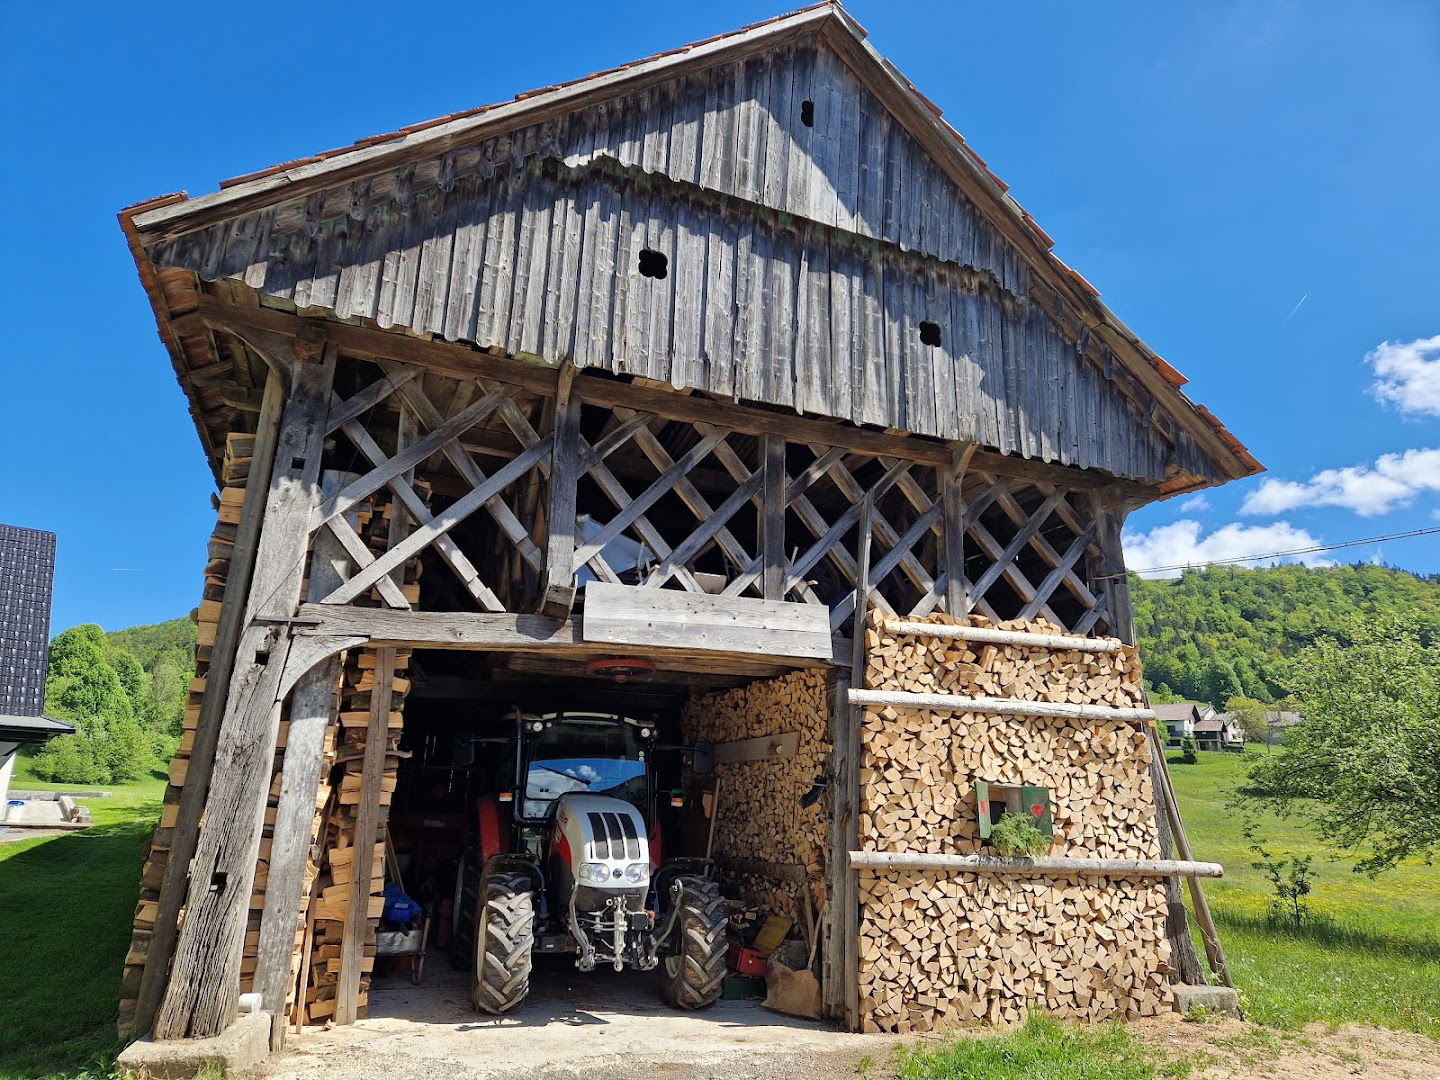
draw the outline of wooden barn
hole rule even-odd
[[[199,608],[199,672],[144,879],[122,991],[121,1028],[162,1039],[216,1035],[252,1004],[272,1015],[277,1044],[287,1027],[364,1017],[392,882],[431,907],[430,950],[464,941],[477,893],[460,881],[478,793],[528,812],[523,778],[490,775],[534,716],[601,713],[643,718],[654,747],[654,847],[705,864],[730,904],[732,933],[753,915],[784,914],[818,978],[823,1012],[849,1027],[898,1031],[1017,1016],[1029,1003],[1090,1019],[1168,1008],[1171,983],[1204,980],[1186,932],[1180,883],[1212,870],[1190,861],[1139,682],[1120,533],[1133,508],[1260,471],[1253,456],[1181,388],[1186,380],[1122,324],[964,141],[837,5],[827,3],[637,62],[230,180],[209,196],[166,195],[122,211],[120,219],[217,483],[216,516]],[[1007,859],[987,839],[1006,811],[1023,807],[1046,826],[1051,854]]]

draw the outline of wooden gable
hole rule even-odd
[[[1111,473],[1152,485],[1189,486],[1222,481],[1237,470],[1205,423],[1178,421],[1164,393],[1136,378],[1036,274],[1031,261],[861,77],[858,65],[818,29],[718,63],[700,64],[566,111],[550,112],[403,162],[267,200],[189,231],[171,225],[155,229],[147,252],[158,267],[192,270],[205,280],[234,279],[281,303],[525,356],[650,379],[727,398],[993,448],[1000,452]],[[642,251],[662,255],[665,278],[647,277],[638,269]]]

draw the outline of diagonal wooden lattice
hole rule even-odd
[[[518,387],[473,380],[480,397],[446,418],[420,385],[414,367],[386,363],[384,376],[346,400],[332,394],[328,431],[342,431],[372,467],[314,508],[309,527],[312,535],[323,527],[333,535],[352,562],[348,576],[320,602],[331,604],[351,603],[374,588],[387,606],[406,609],[410,606],[397,581],[406,562],[431,547],[483,610],[504,612],[505,606],[468,556],[448,534],[455,526],[483,507],[530,565],[538,570],[543,560],[537,545],[500,494],[530,469],[548,467],[553,436],[537,434],[514,404]],[[521,451],[492,474],[487,474],[461,441],[463,435],[496,414],[520,444]],[[469,486],[469,490],[433,516],[413,484],[415,468],[439,453]],[[376,555],[344,515],[385,488],[396,504],[388,549]],[[360,419],[392,395],[399,401],[401,419],[395,452],[386,454]]]
[[[1044,481],[966,469],[959,456],[952,467],[769,434],[755,435],[705,419],[667,417],[665,409],[590,405],[563,378],[544,409],[518,385],[484,379],[460,379],[441,410],[414,366],[381,360],[379,377],[344,399],[332,393],[327,433],[343,433],[367,467],[313,509],[309,531],[331,534],[349,559],[348,575],[323,601],[343,605],[374,594],[388,607],[410,607],[401,586],[404,565],[427,548],[450,569],[479,610],[513,610],[518,593],[497,563],[511,558],[539,583],[542,609],[566,615],[582,578],[829,606],[832,626],[840,631],[853,615],[859,570],[855,554],[866,496],[870,504],[869,606],[883,612],[919,616],[952,609],[1003,619],[1044,617],[1079,634],[1109,628],[1108,591],[1093,580],[1104,561],[1088,497]],[[355,509],[382,492],[392,505],[388,548],[372,551],[352,522]],[[481,550],[470,531],[452,536],[455,526],[484,508],[507,551]],[[401,419],[390,451],[383,448],[365,424],[381,404]],[[428,476],[443,463],[452,502],[433,510],[416,471]],[[533,470],[528,490],[548,480],[548,508],[506,494]],[[513,441],[497,463],[495,446],[502,427]],[[466,437],[480,427],[488,428],[488,450]],[[631,561],[615,563],[617,549]]]

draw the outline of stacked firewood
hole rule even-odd
[[[142,873],[141,892],[135,913],[132,943],[126,957],[117,1023],[122,1032],[128,1031],[132,1021],[149,944],[154,931],[158,897],[168,864],[171,834],[178,819],[180,797],[188,775],[221,608],[224,601],[240,512],[253,453],[255,435],[244,433],[228,434],[221,472],[222,489],[214,502],[218,520],[209,540],[201,603],[191,616],[197,624],[196,668],[184,713],[181,744],[167,771],[169,782],[164,794],[160,821],[153,836]]]
[[[828,738],[829,690],[824,671],[809,669],[690,700],[681,723],[687,741],[702,739],[718,744],[798,732],[798,746],[793,756],[718,765],[719,794],[714,846],[722,878],[735,887],[750,908],[803,920],[801,874],[808,878],[814,904],[825,864],[825,799],[816,799],[806,808],[800,801],[824,777],[830,748]],[[773,869],[779,867],[789,868],[778,876]]]
[[[1155,1014],[1168,1006],[1168,945],[1164,932],[1164,892],[1159,880],[1142,878],[989,876],[970,872],[866,871],[861,873],[861,1023],[866,1030],[905,1032],[979,1020],[1002,1023],[1019,1020],[1030,1005],[1083,1020]],[[975,783],[1049,788],[1056,856],[1139,859],[1159,857],[1150,778],[1151,747],[1143,729],[1116,719],[1077,720],[884,706],[865,709],[862,724],[860,845],[863,849],[914,853],[997,854],[980,836]],[[1134,707],[1142,703],[1139,662],[1131,648],[1102,653],[984,644],[949,638],[897,634],[877,617],[866,630],[867,689]],[[1002,624],[1000,628],[1049,635],[1061,630],[1042,622]]]
[[[376,682],[377,651],[361,650],[349,654],[342,675],[339,735],[333,776],[334,786],[322,811],[318,842],[321,859],[307,918],[308,964],[302,954],[299,965],[305,977],[304,1024],[323,1023],[334,1015],[341,968],[341,947],[355,874],[357,846],[367,841],[357,833],[371,705]],[[364,1017],[375,950],[375,933],[383,906],[385,820],[395,790],[404,696],[410,684],[401,674],[410,660],[408,652],[397,653],[393,686],[388,704],[384,771],[379,782],[380,813],[375,834],[369,838],[372,849],[361,979],[357,1014]]]

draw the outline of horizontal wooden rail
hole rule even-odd
[[[1178,876],[1216,878],[1223,876],[1223,867],[1217,863],[1177,860],[1136,860],[1053,856],[1007,858],[994,856],[861,851],[849,851],[849,863],[854,869],[935,870],[1010,875],[1064,876],[1069,875],[1170,877]]]
[[[1124,645],[1120,640],[1113,638],[1092,638],[1069,635],[1049,635],[963,625],[931,623],[898,619],[883,619],[880,624],[885,631],[901,634],[960,639],[1007,646],[1028,646],[1097,653],[1111,653],[1119,651]]]
[[[1018,716],[1040,716],[1071,719],[1107,719],[1133,722],[1155,720],[1154,710],[1142,708],[1122,708],[1085,704],[1029,701],[1015,699],[917,693],[896,691],[851,689],[848,693],[850,703],[856,705],[888,705],[912,708],[944,709],[965,712]]]

